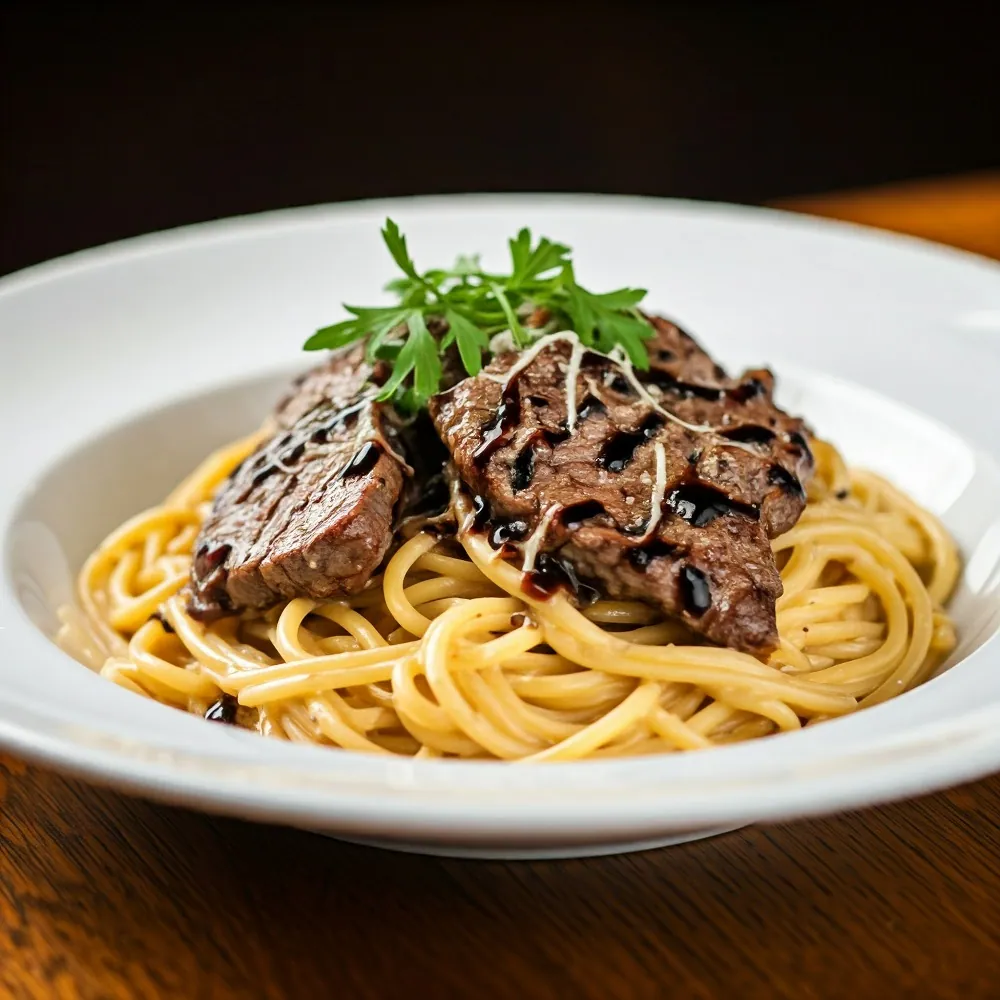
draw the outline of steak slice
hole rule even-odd
[[[590,578],[610,597],[642,599],[677,617],[713,642],[762,656],[777,647],[775,603],[783,588],[768,539],[794,526],[805,504],[804,485],[814,466],[804,423],[778,409],[772,401],[773,377],[767,370],[750,371],[733,380],[682,329],[664,319],[652,318],[654,337],[647,342],[651,370],[641,373],[622,362],[583,348],[570,334],[545,338],[528,353],[499,355],[484,371],[431,399],[431,414],[462,481],[485,502],[491,520],[491,542],[536,572],[533,585],[561,568],[563,579]]]
[[[349,595],[361,590],[382,560],[391,542],[395,509],[408,468],[398,453],[398,427],[393,409],[374,400],[386,371],[365,364],[361,347],[340,354],[298,379],[272,415],[276,433],[236,469],[219,491],[196,542],[188,608],[192,616],[206,622],[248,608],[266,608],[284,599],[302,596],[323,599]]]

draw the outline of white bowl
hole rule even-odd
[[[430,851],[492,855],[598,853],[673,842],[744,823],[822,813],[929,791],[1000,769],[1000,490],[1000,407],[1000,266],[968,255],[867,230],[760,210],[626,198],[468,196],[322,207],[209,224],[133,240],[36,267],[0,281],[0,437],[4,462],[0,482],[0,747],[91,779],[172,802]],[[585,283],[649,287],[649,306],[678,319],[726,363],[771,365],[778,373],[782,402],[803,414],[855,464],[876,468],[942,517],[961,545],[966,568],[953,607],[960,647],[938,677],[892,702],[803,731],[701,753],[539,766],[379,758],[267,740],[146,701],[99,678],[52,645],[56,608],[71,597],[73,576],[87,552],[123,518],[160,498],[209,449],[256,426],[292,370],[308,363],[298,346],[313,329],[340,316],[340,302],[379,298],[390,268],[377,231],[387,213],[400,223],[420,264],[449,259],[458,251],[485,250],[487,264],[499,263],[506,238],[521,224],[572,244]]]

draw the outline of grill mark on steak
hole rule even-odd
[[[360,347],[337,354],[327,363],[298,378],[272,415],[276,434],[238,467],[218,492],[196,542],[188,609],[192,616],[206,622],[247,608],[264,609],[283,599],[301,596],[322,600],[351,594],[362,588],[382,560],[390,544],[398,502],[409,469],[400,454],[399,423],[392,409],[373,398],[388,373],[383,364],[368,365]]]
[[[613,472],[621,472],[632,460],[637,449],[646,441],[652,439],[665,422],[658,414],[653,413],[646,417],[636,431],[620,431],[606,441],[597,459],[598,466]]]
[[[533,443],[529,443],[522,449],[513,463],[511,481],[512,489],[517,492],[527,489],[533,479],[535,463],[535,451]]]
[[[483,439],[473,455],[473,460],[481,466],[485,465],[494,452],[509,443],[511,430],[520,418],[521,409],[519,383],[515,380],[505,387],[495,414],[483,429]]]
[[[701,481],[695,480],[682,483],[669,492],[666,502],[672,512],[690,524],[701,528],[713,522],[717,518],[729,515],[740,515],[754,521],[760,521],[760,507],[734,500],[717,488]]]
[[[721,436],[729,440],[762,445],[769,445],[774,439],[776,435],[774,430],[768,427],[752,424],[748,424],[733,428],[723,429],[719,432]],[[802,437],[795,432],[795,437]]]
[[[763,656],[778,644],[774,605],[782,587],[768,539],[790,528],[801,514],[813,462],[803,421],[781,412],[772,402],[773,378],[768,370],[751,370],[738,379],[729,378],[687,333],[665,319],[651,318],[654,334],[649,342],[650,372],[634,372],[614,359],[586,349],[575,373],[568,363],[574,347],[569,337],[554,337],[539,350],[498,356],[482,372],[431,399],[430,413],[458,474],[480,505],[475,524],[518,522],[532,541],[536,569],[545,566],[553,583],[574,592],[560,566],[571,566],[576,580],[597,583],[608,597],[645,599],[715,642]],[[533,476],[527,484],[512,475],[521,450],[529,440],[535,443]],[[511,399],[544,399],[547,405],[497,409]],[[572,401],[581,400],[572,436],[564,437]],[[547,523],[537,548],[539,524],[553,508],[562,512]]]

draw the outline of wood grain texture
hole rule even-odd
[[[1000,996],[1000,777],[929,798],[829,819],[747,830],[689,845],[625,857],[563,862],[504,864],[422,858],[355,847],[297,831],[208,817],[135,800],[0,757],[0,998],[193,998],[410,997],[622,998],[855,998],[882,997],[993,1000]],[[889,195],[796,202],[796,208],[872,222],[881,221],[990,251],[992,235],[972,238],[964,207],[969,190],[963,178],[950,198],[944,188],[934,213]]]
[[[1000,779],[920,801],[833,819],[743,831],[683,847],[600,860],[507,864],[421,858],[345,845],[311,834],[211,818],[141,802],[6,762],[6,798],[0,818],[0,990],[10,997],[248,997],[289,998],[345,995],[358,999],[409,996],[418,983],[432,997],[617,998],[687,997],[819,998],[857,996],[996,998],[1000,974]]]

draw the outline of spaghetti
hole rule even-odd
[[[815,441],[817,469],[805,511],[794,528],[772,541],[785,587],[776,612],[781,644],[766,662],[734,650],[703,644],[682,626],[644,603],[602,600],[581,611],[563,593],[542,601],[521,590],[521,570],[499,558],[485,537],[472,532],[461,495],[453,498],[454,536],[418,529],[402,542],[363,591],[348,599],[323,602],[298,597],[266,612],[249,612],[204,626],[186,614],[185,597],[195,540],[218,487],[263,438],[257,434],[211,454],[164,502],[121,525],[89,557],[78,578],[79,608],[65,608],[59,644],[114,683],[168,705],[253,728],[265,735],[374,753],[535,761],[566,760],[696,749],[792,730],[890,699],[927,679],[952,651],[956,634],[944,607],[960,571],[956,548],[939,521],[883,479],[869,472],[848,470],[832,446]]]

